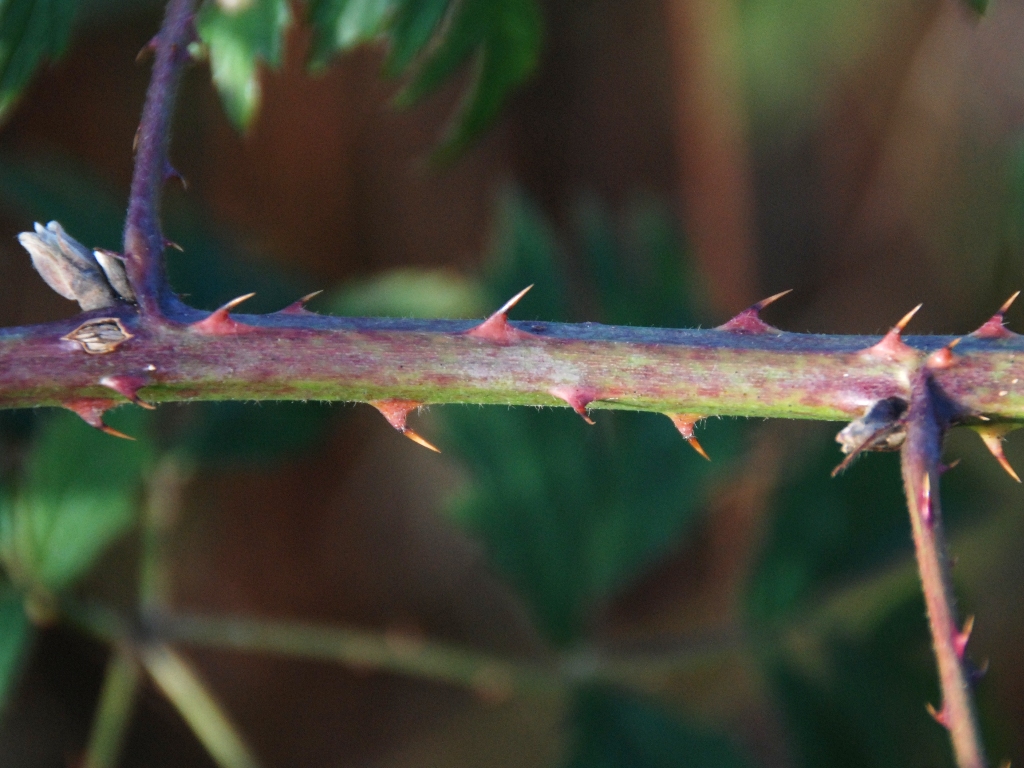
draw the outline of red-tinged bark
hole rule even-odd
[[[962,631],[956,622],[954,597],[950,574],[950,558],[945,540],[938,489],[941,472],[940,460],[943,435],[950,423],[959,415],[960,407],[949,399],[935,380],[932,371],[925,367],[915,375],[906,422],[906,438],[902,451],[902,471],[912,526],[915,548],[937,663],[943,704],[939,710],[929,709],[935,719],[949,730],[956,760],[959,768],[983,768],[987,765],[973,703],[972,681],[963,657],[972,622]]]
[[[152,75],[136,138],[136,156],[124,235],[124,260],[127,276],[141,308],[156,317],[180,303],[167,284],[162,256],[166,241],[160,225],[160,203],[164,184],[174,173],[168,155],[175,100],[182,71],[189,58],[188,46],[195,39],[194,20],[195,0],[170,0],[161,30],[147,47],[155,54]]]
[[[147,384],[138,395],[150,403],[196,400],[316,400],[359,401],[402,399],[430,404],[459,403],[555,406],[567,401],[551,393],[577,390],[591,399],[585,408],[846,421],[861,416],[875,401],[892,396],[910,400],[912,377],[927,355],[950,344],[951,337],[906,337],[901,343],[914,352],[914,359],[894,360],[863,354],[879,338],[804,334],[739,334],[716,330],[628,328],[595,324],[513,323],[532,336],[507,347],[466,335],[473,322],[322,317],[312,314],[231,315],[230,322],[245,329],[245,333],[200,333],[194,324],[205,316],[192,309],[180,314],[181,323],[141,316],[134,307],[123,305],[44,325],[0,330],[0,407],[57,406],[70,400],[111,396],[100,380],[113,376],[146,376]],[[1024,339],[987,340],[968,337],[957,348],[956,364],[931,375],[972,424],[1024,422]],[[67,334],[97,319],[124,330],[126,338],[103,353],[89,353]]]

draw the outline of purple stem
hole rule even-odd
[[[951,563],[944,536],[939,496],[940,460],[943,435],[955,413],[950,403],[936,385],[932,371],[925,365],[915,377],[906,425],[907,435],[901,458],[902,471],[912,525],[916,553],[938,668],[943,705],[935,717],[949,730],[957,765],[961,768],[983,768],[987,765],[973,702],[972,681],[964,660],[966,639],[956,621],[955,604],[951,578]]]
[[[182,71],[189,59],[188,46],[195,38],[194,22],[194,7],[196,0],[170,0],[162,27],[150,44],[155,54],[153,70],[137,135],[135,163],[124,235],[124,250],[126,271],[143,315],[155,318],[164,317],[164,309],[177,306],[178,301],[169,288],[164,271],[163,252],[166,244],[160,223],[161,192],[166,179],[174,173],[168,158],[168,151],[175,100]]]

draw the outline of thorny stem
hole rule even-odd
[[[709,415],[844,420],[859,417],[872,402],[889,397],[910,398],[909,381],[919,362],[891,361],[863,353],[878,338],[798,334],[752,335],[721,331],[668,330],[546,323],[515,324],[535,336],[505,347],[465,335],[472,322],[377,320],[286,314],[233,317],[224,333],[208,333],[191,326],[142,323],[130,306],[105,313],[120,320],[129,338],[108,354],[88,354],[78,342],[62,339],[82,324],[84,316],[40,326],[0,329],[0,408],[68,405],[84,399],[99,399],[109,407],[126,400],[110,386],[110,377],[125,377],[139,386],[138,397],[150,402],[206,400],[316,400],[369,402],[395,398],[425,404],[451,403],[564,406],[566,390],[579,393],[588,407]],[[957,365],[935,373],[936,380],[965,411],[1002,422],[1024,420],[1024,337],[1001,340],[965,339],[958,348]],[[921,354],[946,344],[944,337],[913,337],[905,340]]]
[[[182,71],[189,58],[188,46],[194,39],[193,13],[196,0],[169,0],[162,28],[150,44],[154,53],[153,70],[137,135],[135,162],[124,235],[124,248],[126,272],[143,313],[160,318],[165,304],[174,305],[178,301],[169,290],[164,272],[163,255],[165,240],[160,223],[160,205],[162,188],[168,177],[174,174],[168,155],[175,100]]]
[[[942,701],[941,709],[935,714],[937,720],[949,730],[957,763],[960,768],[983,768],[987,765],[973,703],[972,682],[963,657],[968,635],[957,626],[950,569],[951,565],[943,530],[939,495],[940,461],[943,434],[955,412],[933,379],[932,372],[925,366],[916,377],[906,423],[906,440],[902,449],[901,466],[911,520],[917,560],[938,667]]]

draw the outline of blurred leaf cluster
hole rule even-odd
[[[543,23],[536,0],[307,0],[305,20],[314,32],[308,59],[311,70],[322,70],[335,56],[364,44],[381,41],[389,47],[384,71],[390,76],[407,80],[396,101],[403,106],[413,105],[436,90],[468,62],[472,62],[473,78],[460,110],[436,155],[438,159],[450,159],[475,138],[493,121],[511,91],[533,72],[539,56]],[[260,61],[276,67],[281,64],[286,33],[293,20],[288,0],[253,0],[227,3],[208,0],[197,18],[197,29],[209,52],[213,76],[231,120],[242,130],[250,125],[258,110],[260,95]]]
[[[287,34],[295,22],[295,8],[313,33],[307,59],[313,72],[324,69],[337,55],[364,44],[380,43],[387,46],[386,75],[406,81],[396,103],[409,107],[437,90],[457,72],[469,65],[473,74],[462,104],[435,155],[441,161],[452,159],[489,126],[512,91],[531,75],[539,59],[543,30],[541,13],[536,0],[305,0],[295,6],[288,0],[205,0],[195,22],[202,45],[195,52],[208,54],[212,76],[230,120],[241,130],[247,129],[258,114],[261,98],[262,66],[281,67]],[[76,17],[87,18],[129,12],[152,5],[149,0],[6,0],[0,3],[0,121],[5,117],[40,65],[59,58],[66,48]]]

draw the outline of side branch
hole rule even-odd
[[[925,366],[916,378],[906,421],[906,437],[901,458],[902,471],[911,519],[916,553],[938,668],[943,706],[937,711],[930,709],[935,719],[949,730],[957,765],[961,768],[983,768],[987,765],[974,708],[971,676],[964,655],[970,632],[970,620],[962,629],[957,625],[950,571],[951,565],[943,530],[939,495],[940,455],[943,434],[954,414],[933,378],[932,371]]]
[[[195,0],[170,0],[161,29],[150,45],[155,55],[152,75],[136,139],[136,155],[124,236],[124,258],[127,275],[142,311],[156,317],[163,316],[162,305],[176,304],[177,300],[169,290],[164,272],[163,257],[165,242],[160,223],[160,204],[162,188],[166,180],[176,174],[167,157],[175,100],[182,70],[189,58],[188,47],[195,35],[193,23]]]

